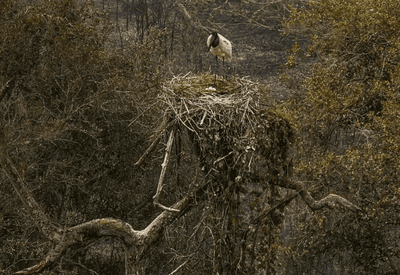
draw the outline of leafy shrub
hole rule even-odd
[[[340,193],[358,203],[365,211],[365,215],[359,219],[347,214],[327,214],[313,218],[298,231],[298,240],[303,239],[301,246],[292,246],[295,252],[294,262],[302,262],[304,267],[312,262],[329,263],[340,267],[340,272],[348,274],[373,274],[396,271],[395,263],[398,259],[398,251],[396,243],[399,220],[395,217],[399,204],[397,188],[398,174],[399,133],[397,118],[399,111],[399,66],[398,33],[400,29],[398,1],[386,1],[382,3],[371,1],[353,1],[325,0],[309,2],[307,6],[292,10],[291,17],[285,24],[289,33],[308,38],[311,43],[293,47],[287,65],[289,69],[283,78],[296,87],[291,100],[283,108],[300,133],[296,148],[296,177],[308,182],[317,197],[332,191]],[[297,74],[297,65],[311,59],[314,63],[302,78],[292,78],[290,74]]]

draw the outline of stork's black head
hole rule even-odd
[[[208,51],[209,51],[211,47],[215,48],[216,47],[219,45],[219,38],[217,32],[214,32],[210,35],[212,36],[211,39],[211,43],[210,43]]]

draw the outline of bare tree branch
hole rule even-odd
[[[122,240],[127,248],[127,254],[134,252],[135,255],[126,255],[126,274],[133,274],[131,270],[138,270],[137,261],[144,252],[159,238],[166,227],[178,218],[182,216],[197,204],[192,204],[195,197],[202,195],[210,183],[208,182],[173,205],[172,207],[178,211],[164,211],[155,218],[145,229],[138,231],[133,229],[131,225],[120,220],[110,218],[96,219],[70,228],[64,231],[62,237],[44,259],[37,264],[29,268],[17,272],[17,274],[31,274],[39,272],[60,258],[69,246],[80,243],[91,238],[100,238],[106,236],[111,236],[116,237]]]
[[[152,202],[156,205],[160,207],[164,210],[171,211],[179,212],[179,210],[171,208],[164,206],[159,202],[165,176],[169,162],[172,146],[174,138],[174,130],[171,130],[167,144],[166,149],[166,151],[163,163],[161,164],[162,168],[157,188],[156,193],[153,197],[154,201]]]
[[[287,188],[296,190],[300,195],[306,204],[313,210],[318,210],[325,207],[334,208],[338,206],[342,206],[352,211],[361,211],[361,208],[342,197],[338,195],[334,194],[330,194],[324,198],[318,201],[314,199],[311,195],[306,189],[302,182],[298,182],[287,180],[277,183],[276,185]]]
[[[134,230],[129,224],[119,220],[108,218],[104,219],[96,219],[65,230],[62,237],[52,250],[48,253],[46,257],[37,264],[31,267],[15,273],[20,274],[30,274],[39,272],[60,258],[68,247],[74,244],[83,242],[86,239],[95,237],[112,236],[117,237],[124,241],[124,243],[131,246],[137,243],[141,236],[139,232]]]
[[[152,143],[150,146],[144,153],[140,158],[134,165],[135,166],[140,166],[148,155],[151,153],[158,144],[161,138],[161,135],[159,135]]]

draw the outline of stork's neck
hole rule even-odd
[[[219,45],[219,37],[217,33],[213,33],[213,37],[214,39],[212,41],[211,46],[215,48],[216,47]]]

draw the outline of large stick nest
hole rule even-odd
[[[263,99],[268,98],[267,92],[260,85],[245,78],[230,77],[226,80],[220,77],[217,78],[217,89],[213,85],[215,76],[208,74],[189,76],[178,76],[165,83],[159,98],[163,106],[166,123],[163,127],[174,125],[188,130],[195,144],[203,161],[210,167],[230,169],[244,168],[250,171],[255,159],[268,159],[269,166],[281,165],[285,160],[291,133],[289,125],[285,120],[274,113],[273,104],[261,103]]]

